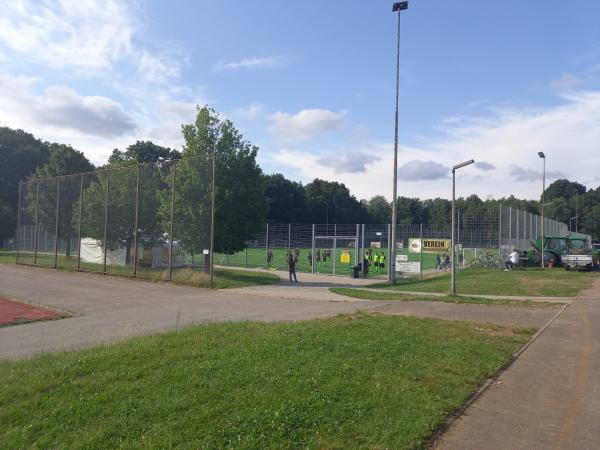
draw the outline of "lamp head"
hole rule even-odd
[[[406,10],[408,7],[408,1],[400,1],[402,2],[397,2],[393,4],[393,8],[392,11],[394,12],[402,10]]]
[[[545,159],[545,155],[544,152],[540,152],[542,151],[538,152],[538,156],[541,158]]]
[[[468,165],[474,164],[475,161],[472,159],[461,163],[454,166],[453,166],[452,170],[453,172],[458,169]]]

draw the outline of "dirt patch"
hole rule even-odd
[[[534,331],[531,329],[520,327],[500,326],[495,324],[489,323],[485,324],[479,324],[474,328],[478,331],[485,334],[493,336],[516,336],[526,334]]]

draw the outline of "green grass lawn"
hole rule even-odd
[[[266,248],[249,248],[232,255],[215,254],[215,263],[219,265],[254,268],[267,268],[266,253]],[[422,262],[422,271],[429,271],[435,268],[436,253],[411,253],[405,248],[398,253],[406,254],[409,262]],[[287,248],[272,248],[273,256],[272,269],[287,270]],[[349,266],[355,265],[355,254],[353,249],[349,248],[351,260],[350,264],[341,264],[340,259],[343,248],[336,248],[336,262],[335,275],[349,275]],[[297,272],[310,272],[311,268],[308,258],[311,248],[305,247],[300,249],[300,255],[298,259]],[[475,257],[485,253],[492,255],[497,255],[498,249],[488,249],[482,250],[464,249],[464,260],[466,264]],[[317,273],[330,274],[334,273],[332,261],[329,257],[326,261],[321,260],[317,265]],[[385,269],[376,273],[374,266],[370,268],[369,277],[384,276],[388,273]],[[386,266],[390,266],[387,248],[376,249],[378,254],[382,252],[386,255]],[[322,255],[325,249],[319,248]],[[332,258],[334,254],[332,250]]]
[[[506,272],[498,270],[465,270],[457,273],[457,293],[465,295],[474,294],[535,296],[570,297],[577,295],[580,291],[591,286],[593,278],[598,276],[598,272],[575,272],[557,268],[544,270],[531,268],[532,269],[520,269]],[[373,286],[385,289],[393,289],[410,291],[447,293],[450,289],[450,273],[444,275],[418,280],[400,280],[394,285],[383,283]]]
[[[209,288],[231,288],[248,286],[272,284],[279,281],[279,277],[274,274],[262,272],[216,268],[212,285],[209,276],[198,268],[181,267],[173,269],[171,281],[178,284]],[[168,281],[168,271],[164,269],[153,269],[138,267],[137,272],[137,278],[152,281]],[[66,269],[75,270],[77,266],[76,256],[68,257],[59,254],[57,263],[58,269]],[[133,268],[131,264],[124,266],[107,266],[107,274],[133,276]],[[54,267],[54,255],[46,254],[38,254],[37,264],[46,267]],[[16,264],[16,252],[0,251],[0,263],[11,264]],[[102,272],[102,265],[82,262],[80,269],[93,272]],[[20,255],[20,261],[29,264],[33,264],[33,255],[25,253]]]
[[[0,441],[5,448],[171,448],[233,448],[258,449],[309,448],[318,449],[357,448],[421,448],[450,413],[458,409],[486,378],[492,377],[527,340],[535,330],[429,319],[360,314],[295,323],[239,323],[189,327],[180,332],[133,339],[122,343],[75,352],[45,355],[30,360],[0,363]]]
[[[2,250],[0,250],[0,264],[15,264],[16,262],[16,252],[12,251]]]
[[[496,299],[489,299],[456,295],[458,296],[443,295],[445,296],[431,296],[415,294],[407,294],[388,290],[370,291],[361,289],[341,288],[330,288],[329,290],[334,293],[354,298],[372,300],[387,300],[410,301],[432,301],[463,304],[477,304],[524,307],[537,308],[561,308],[565,303],[544,302],[524,300]]]

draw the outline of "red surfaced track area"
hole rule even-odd
[[[24,303],[0,297],[0,325],[33,321],[46,319],[50,319],[62,317],[61,314],[54,311],[34,306]]]

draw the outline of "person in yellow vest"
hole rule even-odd
[[[375,272],[379,272],[379,255],[375,252],[373,256],[373,259],[375,268]]]
[[[385,271],[385,264],[386,258],[384,252],[382,251],[379,258],[379,267],[383,273],[384,269]]]

